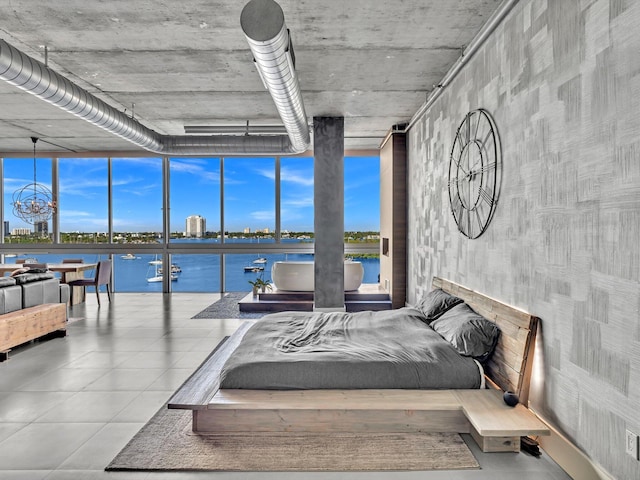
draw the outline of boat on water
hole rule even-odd
[[[267,263],[267,259],[263,257],[259,257],[261,258],[258,258],[251,263],[255,264],[265,264]]]
[[[157,258],[159,257],[156,255],[154,259],[154,260],[148,262],[150,266],[151,265],[162,265],[162,260]]]
[[[172,264],[171,267],[171,273],[174,274],[180,273],[182,272],[181,267],[175,264]],[[162,267],[159,267],[158,269],[158,273],[162,275],[163,271]]]
[[[130,254],[123,255],[122,254],[121,259],[127,260],[131,260],[139,258],[140,257],[136,257],[134,254],[128,253]]]
[[[150,283],[162,282],[163,280],[163,275],[160,270],[161,270],[159,266],[155,263],[155,270],[153,275],[149,277],[147,277],[147,282]],[[178,279],[178,275],[174,273],[170,273],[170,280],[173,281],[177,281]]]
[[[163,276],[161,275],[157,275],[152,277],[147,278],[147,282],[151,283],[162,282],[163,280]],[[178,280],[178,276],[174,274],[171,274],[171,281],[176,281]]]
[[[245,266],[244,269],[245,272],[259,272],[264,271],[264,267],[262,266],[250,265],[252,266]]]
[[[152,277],[147,278],[147,282],[151,283],[162,282],[163,280],[163,276],[161,275],[157,275]],[[175,274],[171,274],[171,281],[177,281],[179,277]]]

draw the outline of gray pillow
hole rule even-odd
[[[497,325],[478,314],[470,307],[465,302],[455,306],[443,314],[429,325],[451,344],[461,355],[470,356],[481,362],[486,361],[492,353],[498,340],[500,331]]]
[[[430,323],[454,306],[463,302],[463,300],[440,289],[434,289],[427,294],[415,307],[422,312],[428,324]]]
[[[0,277],[0,287],[11,286],[16,285],[16,282],[14,278],[10,277]]]
[[[13,277],[18,285],[44,280],[55,278],[54,272],[33,273],[29,272],[25,273],[19,274]]]

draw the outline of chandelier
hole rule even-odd
[[[33,183],[28,184],[17,190],[13,194],[13,214],[30,224],[34,224],[47,221],[52,217],[56,210],[56,203],[53,199],[52,191],[44,185],[37,183],[36,170],[36,149],[37,137],[31,137],[33,144],[33,170],[34,174]]]

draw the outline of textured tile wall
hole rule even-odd
[[[409,163],[408,302],[414,301],[429,290],[432,276],[442,276],[522,308],[542,318],[542,346],[531,403],[616,479],[640,478],[640,463],[625,454],[624,433],[626,427],[640,434],[640,34],[640,2],[629,0],[522,0],[450,86],[409,132]],[[482,237],[470,241],[458,233],[449,208],[447,181],[449,156],[456,129],[469,109],[485,108],[493,115],[502,140],[503,166],[501,194],[492,223]]]

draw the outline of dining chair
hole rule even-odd
[[[62,262],[63,264],[70,263],[84,263],[83,259],[79,258],[80,259],[69,258],[67,259],[63,259]]]
[[[105,285],[108,296],[109,302],[111,302],[110,292],[111,270],[112,265],[110,260],[102,260],[98,262],[94,278],[85,278],[69,281],[68,283],[73,293],[73,287],[84,286],[82,287],[90,286],[94,286],[95,288],[98,304],[100,307],[100,301],[99,288],[101,285]]]

